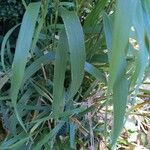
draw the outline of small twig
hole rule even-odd
[[[43,63],[41,65],[43,73],[44,78],[47,82],[47,78],[45,69]]]

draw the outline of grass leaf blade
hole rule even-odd
[[[86,56],[85,52],[84,37],[82,27],[79,19],[76,13],[72,11],[72,12],[62,8],[61,10],[60,8],[61,15],[64,22],[66,33],[68,41],[70,55],[71,65],[71,72],[72,82],[70,88],[69,98],[72,98],[77,92],[82,82],[84,74],[84,65]],[[68,15],[69,13],[69,17]]]
[[[60,35],[60,39],[58,45],[58,47],[56,51],[54,70],[54,78],[53,95],[53,102],[52,107],[54,115],[56,118],[63,112],[64,106],[64,86],[65,74],[67,62],[67,51],[68,47],[67,47],[68,45],[66,36],[65,31],[62,31]]]
[[[27,61],[27,59],[32,41],[32,39],[34,32],[35,27],[39,11],[40,5],[39,1],[38,3],[33,3],[29,4],[25,13],[23,19],[19,33],[18,39],[17,42],[15,54],[13,62],[12,70],[11,87],[11,95],[12,103],[14,107],[17,118],[24,130],[26,130],[23,123],[17,110],[17,99],[18,95],[22,80],[23,80],[24,72]]]

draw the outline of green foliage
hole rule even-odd
[[[95,1],[89,0],[75,1],[44,0],[46,1],[32,2],[23,1],[16,3],[25,7],[25,12],[19,25],[18,20],[15,26],[9,29],[5,36],[2,35],[0,70],[0,115],[6,135],[5,139],[0,144],[0,149],[52,149],[76,149],[80,148],[87,149],[100,149],[99,145],[102,141],[107,148],[113,149],[120,146],[121,140],[117,142],[125,123],[125,121],[129,115],[133,115],[134,111],[149,103],[148,101],[137,104],[142,98],[141,93],[147,96],[149,93],[149,89],[141,89],[141,85],[150,74],[149,53],[149,40],[150,34],[147,26],[150,22],[150,14],[149,10],[150,4],[148,0],[143,1],[137,0],[125,0],[109,1],[103,0]],[[145,122],[148,123],[149,118],[146,116]],[[5,15],[6,19],[12,19]],[[128,105],[131,110],[127,109]],[[20,15],[18,11],[17,15]]]
[[[31,45],[34,32],[35,26],[39,11],[40,5],[40,3],[32,3],[34,4],[29,4],[29,6],[28,6],[25,14],[24,15],[20,30],[18,37],[17,43],[16,45],[16,49],[12,66],[11,86],[11,97],[12,103],[14,107],[15,113],[17,117],[18,120],[24,129],[26,132],[26,130],[21,120],[20,116],[18,112],[17,105],[17,99],[20,87],[23,79],[25,67],[27,62],[27,59]],[[36,10],[36,11],[34,10],[35,8]]]
[[[114,145],[115,144],[118,137],[123,126],[124,116],[125,114],[126,104],[128,93],[128,83],[126,75],[126,52],[128,48],[128,42],[130,31],[131,25],[132,27],[133,14],[135,11],[136,2],[134,1],[126,1],[120,0],[117,5],[117,9],[115,14],[114,27],[112,41],[112,49],[110,61],[109,77],[108,90],[113,90],[113,97],[114,115],[114,119],[112,137],[112,145]]]

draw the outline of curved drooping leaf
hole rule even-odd
[[[133,13],[135,9],[136,3],[137,2],[132,0],[130,1],[117,0],[117,6],[115,16],[114,28],[113,32],[112,47],[112,53],[110,65],[110,78],[109,85],[112,90],[113,86],[113,85],[115,81],[122,73],[124,71],[126,64],[126,52],[125,54],[126,49],[127,49],[130,32],[130,29],[132,25]],[[130,4],[130,8],[129,6]]]
[[[23,128],[26,130],[24,125],[21,119],[17,110],[17,99],[18,95],[22,80],[23,80],[25,67],[26,65],[28,56],[32,41],[33,36],[36,23],[39,12],[40,7],[40,3],[38,2],[34,3],[29,4],[24,15],[19,33],[17,42],[16,49],[14,57],[12,69],[11,88],[11,95],[12,103],[14,107],[15,112],[18,120]]]
[[[121,75],[114,84],[113,93],[113,110],[114,108],[113,117],[114,115],[113,125],[111,141],[112,148],[114,146],[120,134],[124,124],[124,119],[125,113],[127,102],[127,98],[128,94],[129,84],[126,76],[125,75]]]
[[[85,27],[92,27],[93,29],[93,31],[96,25],[100,20],[100,15],[102,15],[102,13],[107,2],[107,0],[105,0],[99,1],[101,0],[97,1],[97,2],[94,9],[90,12],[92,13],[89,13],[85,21],[84,26]]]
[[[61,16],[64,22],[65,28],[66,33],[68,42],[70,55],[71,67],[71,74],[72,80],[70,88],[69,93],[68,99],[72,98],[77,92],[82,82],[84,74],[84,66],[86,54],[85,53],[84,37],[82,27],[79,19],[76,13],[72,11],[69,11],[63,8],[60,9]]]
[[[10,36],[13,32],[20,24],[18,24],[16,25],[7,32],[3,39],[1,47],[1,60],[2,66],[4,71],[6,71],[6,69],[4,61],[4,57],[5,47],[8,40]]]
[[[87,37],[88,35],[87,39],[89,39],[87,43],[86,44],[87,60],[90,61],[92,57],[96,52],[97,51],[97,47],[100,47],[101,43],[100,39],[100,35],[102,30],[102,14],[106,5],[107,5],[108,0],[98,0],[100,1],[95,1],[95,3],[94,7],[88,15],[87,15],[83,26],[85,30],[84,31],[88,30],[91,32],[88,32]],[[97,36],[97,40],[95,42],[95,38],[91,38],[93,37],[93,35]],[[94,34],[96,30],[97,34]]]

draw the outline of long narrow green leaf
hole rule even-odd
[[[42,56],[36,60],[29,66],[27,67],[25,71],[24,76],[22,83],[22,87],[24,83],[31,77],[33,76],[31,75],[33,75],[40,69],[42,64],[44,65],[54,61],[55,59],[55,57],[54,52],[50,52]]]
[[[127,78],[126,79],[125,75],[121,75],[117,80],[114,85],[113,92],[113,108],[114,110],[113,117],[114,115],[113,126],[112,134],[111,141],[112,139],[111,143],[112,147],[114,146],[121,131],[124,123],[124,118],[127,101],[128,91],[128,86],[129,86]]]
[[[111,146],[113,147],[115,144],[123,126],[124,117],[125,113],[127,99],[128,91],[128,83],[126,77],[126,54],[128,46],[128,42],[130,33],[130,29],[133,24],[132,25],[133,14],[135,10],[136,4],[137,6],[137,1],[133,0],[125,0],[127,1],[122,0],[118,0],[117,2],[117,6],[115,14],[115,18],[113,34],[112,47],[112,51],[110,61],[110,71],[108,88],[109,94],[112,90],[113,92],[113,108],[114,112],[113,125],[111,140]]]
[[[60,11],[62,18],[64,22],[66,33],[68,41],[70,55],[71,65],[71,72],[72,82],[70,88],[69,98],[72,98],[77,92],[82,82],[84,74],[84,66],[86,54],[85,53],[84,37],[82,27],[80,23],[80,21],[76,13],[71,11],[68,11],[62,8]]]
[[[128,0],[124,1],[122,0],[118,0],[117,3],[117,7],[115,15],[115,19],[113,35],[112,50],[112,56],[110,64],[110,80],[109,85],[111,88],[111,90],[116,79],[121,75],[125,68],[126,62],[126,58],[125,53],[128,43],[130,31],[130,29],[132,25],[133,12],[134,12],[136,4],[136,1],[132,0]]]
[[[56,55],[54,69],[54,78],[53,95],[53,103],[52,107],[53,111],[55,117],[58,118],[59,114],[61,114],[63,112],[64,106],[64,86],[65,74],[67,62],[67,53],[68,45],[66,35],[64,31],[62,31],[60,35],[60,41],[59,39],[58,47],[56,51]]]
[[[19,91],[24,74],[25,67],[27,62],[27,59],[31,45],[35,27],[39,11],[40,5],[40,4],[38,1],[37,3],[33,3],[29,4],[25,13],[23,19],[19,33],[18,39],[17,42],[15,54],[12,68],[12,72],[11,87],[11,95],[12,103],[14,107],[17,118],[24,130],[26,130],[24,125],[21,119],[17,110],[17,99]]]
[[[93,29],[93,31],[96,25],[100,20],[100,15],[102,15],[102,13],[107,2],[107,0],[100,0],[98,1],[97,2],[95,7],[91,12],[91,14],[90,12],[86,19],[84,25],[84,27],[92,27]]]

